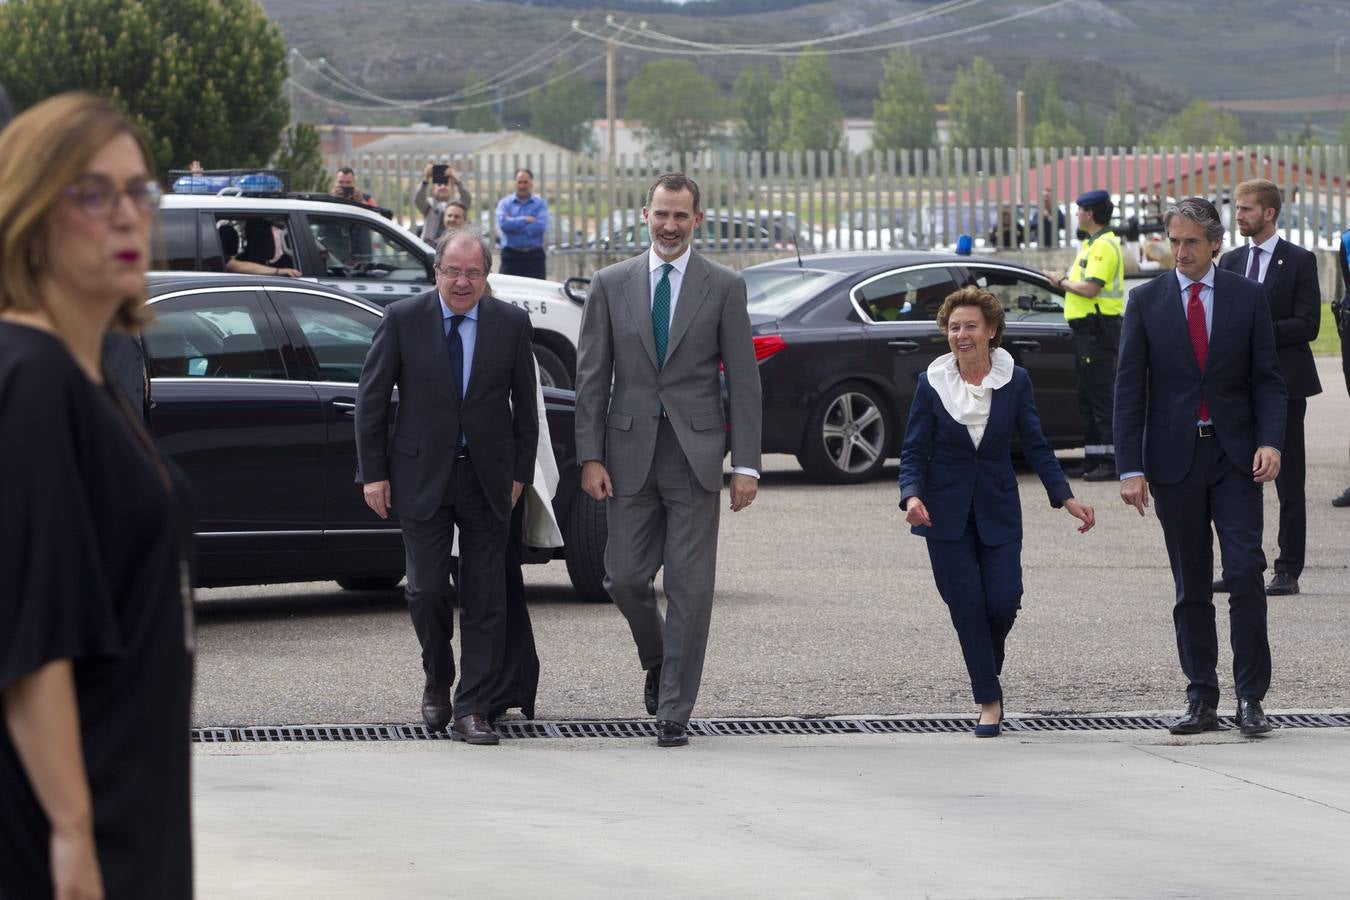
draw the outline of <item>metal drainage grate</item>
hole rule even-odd
[[[764,736],[963,733],[972,730],[972,718],[919,717],[905,718],[835,718],[695,719],[689,722],[689,733],[698,736]],[[196,728],[192,732],[193,743],[342,742],[363,742],[449,739],[445,732],[433,733],[422,724],[353,724],[349,725],[300,725]],[[495,725],[502,738],[653,738],[657,733],[652,720],[606,720],[538,721],[506,720]],[[1160,730],[1166,728],[1170,716],[1050,715],[1012,717],[1003,724],[1011,732],[1086,732],[1124,730]],[[1270,714],[1270,722],[1280,728],[1350,727],[1350,712]],[[1233,717],[1220,717],[1225,726],[1236,727]]]

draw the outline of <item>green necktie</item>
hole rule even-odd
[[[659,367],[665,363],[669,335],[671,291],[668,275],[673,266],[669,263],[663,263],[661,277],[655,288],[652,309],[653,334]]]

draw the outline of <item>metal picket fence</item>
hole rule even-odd
[[[980,242],[1006,246],[1057,248],[1073,240],[1072,199],[1085,190],[1108,189],[1124,215],[1156,220],[1170,199],[1199,194],[1215,200],[1224,212],[1231,244],[1239,241],[1229,202],[1241,180],[1267,177],[1282,188],[1286,200],[1280,228],[1287,238],[1308,247],[1331,247],[1349,223],[1346,183],[1350,172],[1350,147],[1243,146],[1225,148],[1117,149],[1081,148],[956,148],[862,153],[708,152],[692,156],[620,155],[611,162],[603,155],[559,154],[531,155],[487,154],[443,157],[461,174],[474,203],[469,219],[495,235],[495,205],[514,188],[513,175],[520,166],[533,170],[536,190],[549,201],[551,217],[545,242],[552,254],[631,251],[645,242],[639,216],[648,186],[660,171],[684,170],[700,184],[707,220],[704,247],[731,250],[923,249],[952,246],[963,232]],[[367,155],[329,156],[330,170],[345,164],[355,168],[359,185],[404,224],[416,228],[422,221],[412,204],[426,161],[424,157]]]

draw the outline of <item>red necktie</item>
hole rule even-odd
[[[1187,308],[1187,319],[1189,335],[1194,353],[1202,375],[1206,366],[1208,350],[1208,338],[1206,329],[1204,308],[1200,298],[1202,283],[1194,282],[1189,287],[1189,296]],[[1207,404],[1202,395],[1197,417],[1202,421],[1210,419]]]

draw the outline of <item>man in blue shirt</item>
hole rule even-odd
[[[543,240],[548,224],[548,210],[546,200],[532,192],[533,176],[531,170],[522,168],[515,173],[516,193],[503,197],[497,206],[497,221],[502,243],[500,273],[542,279],[546,278],[546,265]]]

